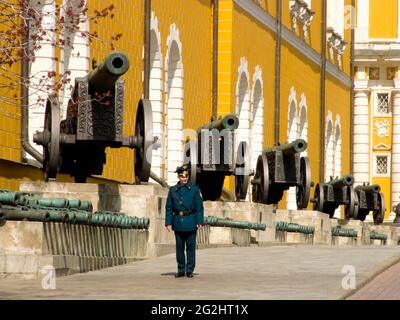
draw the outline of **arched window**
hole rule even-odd
[[[333,127],[332,114],[329,110],[328,115],[326,120],[325,149],[325,181],[329,181],[330,177],[334,175],[334,142],[334,136]]]
[[[241,141],[245,141],[249,146],[250,134],[250,100],[249,79],[248,64],[246,58],[241,58],[240,66],[238,70],[238,79],[236,89],[236,112],[239,118],[239,126],[236,132],[235,147],[235,155],[236,153],[237,147]]]
[[[305,94],[303,93],[301,96],[299,110],[300,108],[299,123],[299,128],[298,126],[299,132],[298,137],[308,142],[308,128],[307,107],[307,103]],[[301,156],[307,156],[308,154],[307,149],[303,152],[302,152]]]
[[[253,78],[252,100],[251,117],[251,134],[252,136],[250,149],[251,151],[250,155],[251,157],[251,168],[255,170],[258,157],[261,153],[263,148],[264,130],[264,107],[263,88],[262,73],[261,68],[257,65]]]
[[[288,109],[288,117],[287,138],[287,142],[292,142],[298,138],[298,116],[297,105],[296,92],[293,86],[290,91],[289,99],[288,104],[289,102]],[[295,210],[297,209],[296,196],[296,188],[291,186],[287,192],[286,196],[287,205],[287,209]]]
[[[42,40],[30,44],[31,47],[34,44],[41,46],[35,50],[35,61],[30,61],[29,80],[29,138],[31,145],[41,153],[43,148],[33,142],[33,134],[38,130],[43,130],[45,109],[46,102],[49,92],[46,86],[52,86],[54,83],[54,78],[48,78],[48,72],[56,72],[55,55],[55,50],[52,44],[51,38],[55,39],[55,33],[53,32],[55,25],[55,3],[52,1],[42,1],[36,0],[29,2],[33,9],[32,11],[37,15],[33,20],[30,26],[30,34],[33,35],[40,32],[41,28],[45,30],[47,36]],[[34,23],[40,20],[40,27]],[[30,155],[26,154],[27,158],[33,159]]]
[[[157,176],[162,177],[163,149],[164,142],[163,125],[163,116],[162,95],[163,91],[162,84],[162,64],[161,41],[160,33],[158,29],[158,20],[152,11],[151,23],[150,42],[150,72],[149,93],[149,97],[152,106],[153,126],[153,135],[158,137],[162,146],[156,150],[153,150],[152,161],[152,170]]]
[[[183,129],[183,120],[184,114],[183,105],[184,91],[183,82],[184,78],[182,58],[182,45],[179,36],[179,31],[174,23],[170,28],[170,34],[167,40],[166,73],[166,130],[166,138],[165,151],[167,160],[166,173],[166,177],[169,184],[173,184],[177,182],[176,172],[175,174],[176,167],[180,165],[183,157],[183,139],[182,135]]]
[[[341,130],[340,117],[338,114],[336,117],[335,125],[335,129],[334,136],[335,134],[334,143],[334,176],[336,177],[340,177],[341,175],[341,144],[342,146]]]
[[[334,177],[341,177],[341,145],[342,141],[341,136],[341,131],[340,116],[336,115],[334,135],[334,152],[333,150],[334,158],[333,160],[334,164]],[[340,210],[340,206],[335,212],[334,217],[339,218],[341,218]]]
[[[61,12],[65,22],[61,34],[62,40],[69,44],[61,48],[60,75],[70,78],[70,82],[60,90],[61,106],[62,111],[60,113],[61,117],[65,119],[68,102],[71,96],[71,85],[73,86],[77,77],[84,77],[89,70],[90,49],[87,36],[83,36],[81,35],[89,32],[89,23],[82,13],[86,7],[86,3],[82,6],[81,0],[64,0],[64,3]],[[79,30],[79,32],[71,32],[71,30]],[[77,25],[78,18],[80,18],[80,23]],[[71,72],[68,76],[66,72]]]

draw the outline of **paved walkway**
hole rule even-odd
[[[354,294],[349,297],[348,300],[400,300],[400,263],[396,263],[382,273],[376,276],[372,281],[367,284]]]
[[[361,285],[382,270],[400,259],[400,247],[370,247],[294,246],[272,246],[270,247],[247,247],[219,248],[199,250],[197,254],[197,265],[195,277],[174,279],[173,274],[176,269],[175,255],[170,255],[88,273],[58,278],[56,282],[56,290],[42,290],[40,280],[0,280],[0,298],[5,299],[162,299],[279,299],[339,299],[350,292],[342,288],[343,274],[343,267],[347,265],[353,266],[356,273],[357,285]]]

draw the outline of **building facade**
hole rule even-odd
[[[357,184],[367,183],[372,184],[379,184],[384,194],[387,209],[385,218],[387,219],[393,207],[400,202],[400,96],[398,74],[398,68],[400,60],[400,26],[398,18],[400,6],[399,1],[385,0],[381,1],[371,0],[358,0],[357,5],[357,18],[355,34],[355,88],[354,111],[354,168],[355,180]]]
[[[235,142],[245,141],[249,143],[251,162],[254,169],[259,153],[266,147],[303,137],[308,143],[307,154],[311,161],[312,179],[315,183],[350,172],[351,99],[350,58],[351,28],[346,24],[352,0],[286,0],[280,1],[260,0],[147,0],[150,7],[150,41],[149,97],[152,103],[154,134],[158,136],[163,145],[153,155],[152,170],[170,184],[176,183],[175,167],[182,161],[184,144],[190,132],[210,121],[215,111],[217,117],[236,112],[240,121]],[[125,84],[124,135],[132,135],[137,102],[143,96],[144,60],[145,0],[114,0],[113,20],[102,20],[95,26],[89,21],[80,23],[82,31],[96,28],[99,42],[90,42],[78,33],[70,35],[68,29],[62,31],[74,41],[74,50],[42,46],[30,70],[31,75],[50,70],[60,74],[70,71],[72,79],[88,72],[93,58],[100,62],[110,51],[108,40],[115,33],[122,34],[114,49],[127,53],[131,63],[128,73],[124,75]],[[20,179],[41,180],[39,165],[21,148],[21,113],[17,108],[5,105],[0,100],[0,188],[18,189]],[[107,152],[107,162],[102,176],[94,177],[90,182],[106,181],[118,183],[132,183],[134,179],[132,150],[110,148]],[[32,104],[29,108],[29,137],[43,125],[44,105]],[[69,6],[78,11],[77,0],[57,0],[58,8],[53,1],[41,1],[37,9],[48,12],[59,10],[63,14]],[[279,207],[295,208],[295,192],[291,189]],[[101,9],[105,0],[87,0],[88,13]],[[60,92],[60,100],[65,111],[71,88],[65,87]],[[234,179],[230,177],[224,182],[227,188],[234,191]],[[70,177],[59,175],[59,181],[72,181]],[[52,19],[43,19],[43,23],[51,27]],[[215,22],[219,28],[214,33]]]

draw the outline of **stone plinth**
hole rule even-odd
[[[343,229],[354,229],[357,233],[357,237],[353,238],[337,236],[332,236],[332,244],[337,245],[365,245],[369,244],[369,229],[365,223],[361,221],[357,220],[334,219],[330,219],[332,229],[333,228],[339,226]]]
[[[33,278],[37,278],[44,266],[51,265],[55,268],[57,275],[64,275],[95,270],[100,268],[122,264],[146,257],[148,234],[148,230],[123,229],[78,225],[63,223],[48,223],[25,221],[7,221],[0,229],[0,277],[7,277],[11,276]]]
[[[245,202],[228,202],[206,201],[204,202],[205,214],[207,216],[215,216],[220,218],[237,220],[238,221],[248,221],[254,223],[259,223],[266,224],[266,230],[251,230],[251,236],[259,243],[271,243],[275,241],[275,215],[272,211],[273,207],[270,205],[266,205],[257,203]]]
[[[278,209],[276,212],[275,221],[277,222],[281,221],[291,223],[293,223],[305,226],[310,226],[314,227],[314,234],[312,243],[317,244],[331,244],[331,225],[329,219],[329,215],[320,212],[314,211],[299,210],[299,211],[294,210]],[[290,237],[300,240],[309,241],[308,237],[294,236],[294,235]],[[306,243],[305,241],[300,243]]]

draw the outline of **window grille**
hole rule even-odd
[[[378,114],[388,114],[390,113],[389,98],[389,94],[387,93],[378,93],[377,96],[377,103],[376,110]]]
[[[388,174],[388,157],[386,156],[376,156],[376,174]]]

